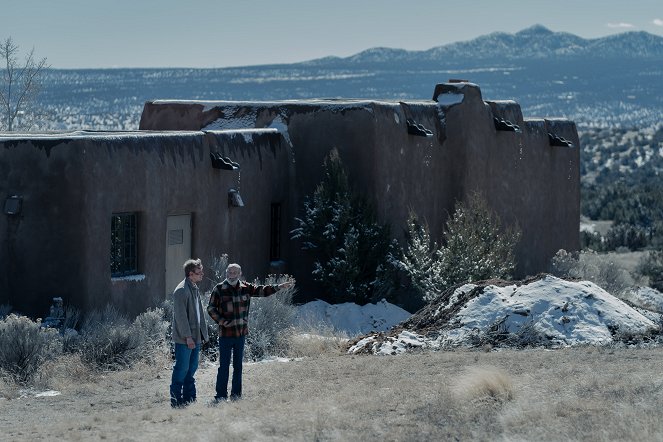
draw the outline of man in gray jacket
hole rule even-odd
[[[184,406],[196,400],[196,390],[194,376],[198,366],[201,344],[209,339],[198,285],[203,279],[203,267],[200,259],[195,260],[191,259],[185,262],[183,266],[185,275],[185,279],[177,285],[173,293],[173,311],[172,336],[175,346],[175,359],[170,388],[171,407],[177,407]]]

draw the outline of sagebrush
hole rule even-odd
[[[266,298],[252,298],[249,314],[249,333],[246,339],[245,359],[258,360],[268,356],[286,356],[288,349],[288,339],[296,312],[296,308],[291,301],[297,289],[294,287],[282,290]]]
[[[44,362],[60,355],[62,351],[62,343],[57,330],[41,327],[40,321],[33,321],[27,317],[11,314],[4,319],[0,321],[0,374],[7,376],[20,384],[28,384]]]
[[[81,326],[80,334],[70,338],[67,350],[80,353],[82,361],[95,369],[116,369],[130,366],[136,362],[154,357],[156,353],[163,352],[163,348],[167,335],[168,322],[163,319],[164,314],[162,308],[150,309],[140,315],[132,322],[127,317],[112,306],[108,305],[103,310],[95,310],[86,315]]]
[[[623,297],[627,291],[638,283],[629,272],[619,266],[613,261],[609,255],[600,254],[596,252],[589,250],[578,252],[568,252],[562,249],[558,251],[551,261],[551,272],[553,275],[565,278],[576,278],[591,281],[613,295],[619,297]]]

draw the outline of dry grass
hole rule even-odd
[[[22,397],[9,386],[0,383],[0,416],[1,440],[190,440],[194,441],[315,440],[626,440],[663,440],[663,424],[658,416],[663,403],[663,381],[660,377],[663,349],[597,349],[592,347],[550,351],[534,350],[487,352],[460,351],[381,356],[356,356],[332,354],[287,362],[246,364],[244,400],[213,407],[206,403],[213,395],[216,366],[204,363],[198,374],[199,402],[183,410],[170,409],[167,395],[171,365],[167,360],[122,371],[85,376],[75,370],[68,381],[62,372],[50,385],[63,393],[54,397]]]
[[[634,251],[630,252],[624,252],[620,253],[616,252],[609,252],[605,255],[618,266],[618,267],[627,271],[632,275],[636,276],[637,274],[636,269],[640,260],[647,252],[641,251]]]
[[[349,339],[346,333],[337,331],[325,324],[313,323],[309,323],[303,322],[285,334],[287,337],[288,356],[293,357],[314,357],[324,355],[336,355],[342,353]]]
[[[479,400],[492,399],[501,402],[506,402],[512,400],[514,396],[514,390],[513,383],[509,375],[502,370],[494,367],[485,367],[475,366],[469,367],[466,374],[458,379],[455,391],[461,400]]]

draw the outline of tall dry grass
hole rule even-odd
[[[663,382],[659,374],[663,359],[662,349],[613,349],[588,347],[571,349],[478,352],[462,351],[408,354],[397,356],[358,356],[331,354],[282,362],[244,364],[244,399],[214,407],[207,404],[214,392],[216,366],[203,364],[197,375],[199,401],[183,410],[171,410],[168,403],[169,363],[150,364],[64,385],[60,396],[40,398],[31,397],[0,399],[0,423],[6,440],[191,440],[195,441],[330,440],[400,441],[459,440],[558,440],[663,440],[663,427],[659,411],[663,405]]]

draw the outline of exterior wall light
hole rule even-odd
[[[22,202],[23,198],[17,195],[13,195],[6,198],[4,206],[4,213],[7,215],[20,215],[22,208]]]
[[[241,196],[238,189],[230,189],[228,192],[228,203],[229,207],[244,207],[244,204]]]

